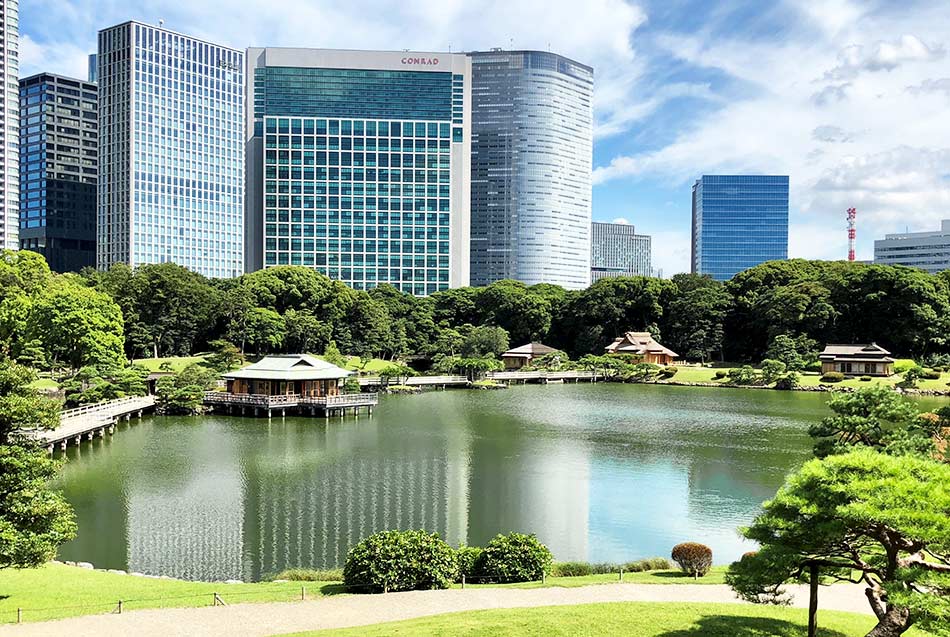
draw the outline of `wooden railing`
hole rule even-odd
[[[134,410],[154,405],[154,397],[148,396],[139,396],[137,397],[129,397],[87,405],[67,410],[62,411],[60,415],[61,421],[78,417],[93,415],[122,413],[128,409]]]
[[[495,380],[523,380],[546,379],[552,380],[569,379],[594,379],[602,377],[595,372],[582,370],[568,370],[566,371],[510,371],[488,372],[485,377]]]
[[[298,405],[300,401],[300,396],[296,394],[275,395],[231,393],[225,392],[215,392],[209,391],[204,394],[204,402],[229,404],[268,408],[273,407],[285,407]]]

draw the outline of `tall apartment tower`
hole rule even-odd
[[[469,284],[470,104],[471,61],[463,54],[270,48],[250,48],[247,53],[247,270],[286,264],[307,266],[358,289],[370,289],[384,282],[417,296]]]
[[[472,285],[486,285],[506,277],[530,284],[553,283],[572,289],[586,288],[590,281],[590,252],[593,126],[592,104],[593,68],[548,52],[495,50],[471,53],[473,74],[472,107],[472,225],[471,271]]]
[[[0,75],[3,81],[0,102],[0,163],[0,248],[15,250],[19,247],[18,231],[19,227],[19,106],[18,75],[19,27],[18,0],[0,0]]]
[[[651,250],[651,236],[637,234],[634,225],[628,224],[592,222],[591,256],[591,280],[595,281],[604,277],[627,276],[643,276],[648,277],[652,275]]]
[[[157,27],[136,22],[128,22],[99,31],[97,61],[100,103],[100,132],[97,265],[102,270],[117,262],[132,265],[173,262],[209,277],[234,277],[244,272],[244,53]]]
[[[764,175],[703,175],[692,187],[692,273],[708,275],[717,280],[728,280],[738,273],[767,261],[787,259],[788,241],[789,177]]]
[[[93,83],[46,73],[42,73],[20,80],[20,248],[42,253],[52,270],[59,272],[78,271],[84,267],[96,265],[96,200],[98,124],[97,86]]]

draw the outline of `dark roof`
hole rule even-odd
[[[869,344],[828,344],[819,356],[819,359],[824,360],[846,359],[858,362],[893,362],[893,359],[889,358],[890,352],[873,342]]]
[[[678,354],[657,342],[649,332],[626,332],[623,337],[618,337],[604,349],[609,353],[650,354],[664,354],[672,358],[677,358]]]

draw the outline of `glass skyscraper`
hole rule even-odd
[[[2,90],[0,90],[0,248],[15,250],[19,247],[18,233],[19,223],[19,105],[18,79],[19,25],[18,0],[0,0],[0,77],[2,77]]]
[[[586,288],[590,281],[591,182],[593,137],[592,94],[594,69],[561,56],[547,52],[495,50],[471,53],[473,74],[472,107],[472,219],[471,277],[473,285],[486,285],[506,277],[530,284],[553,283],[572,289]]]
[[[591,256],[591,281],[606,277],[619,276],[652,276],[651,256],[651,237],[646,235],[637,235],[634,225],[628,224],[592,222]]]
[[[739,272],[767,261],[787,259],[788,243],[789,176],[756,175],[736,176],[722,175],[703,175],[692,187],[692,273],[708,275],[717,280],[728,280]]]
[[[360,290],[388,283],[410,294],[421,295],[469,284],[470,62],[464,54],[352,51],[280,48],[250,48],[247,53],[247,157],[247,270],[286,264],[307,266]]]
[[[78,271],[84,267],[96,265],[96,198],[98,125],[97,88],[95,83],[44,73],[20,80],[20,248],[43,254],[51,269],[58,272]]]
[[[100,31],[97,57],[100,104],[100,134],[97,263],[103,269],[120,262],[134,266],[171,261],[209,277],[231,277],[243,274],[244,200],[244,53],[139,22],[129,22]]]

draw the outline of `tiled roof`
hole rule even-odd
[[[259,361],[240,370],[223,374],[223,378],[236,379],[271,380],[312,380],[339,379],[350,375],[351,373],[330,363],[306,354],[297,355],[279,355],[267,356]]]
[[[542,356],[549,353],[557,351],[556,349],[540,343],[534,343],[534,342],[515,348],[508,350],[501,357],[535,357]]]
[[[657,342],[649,332],[626,332],[624,336],[616,338],[613,342],[605,348],[607,352],[614,353],[647,354],[665,354],[676,359],[679,355]]]

